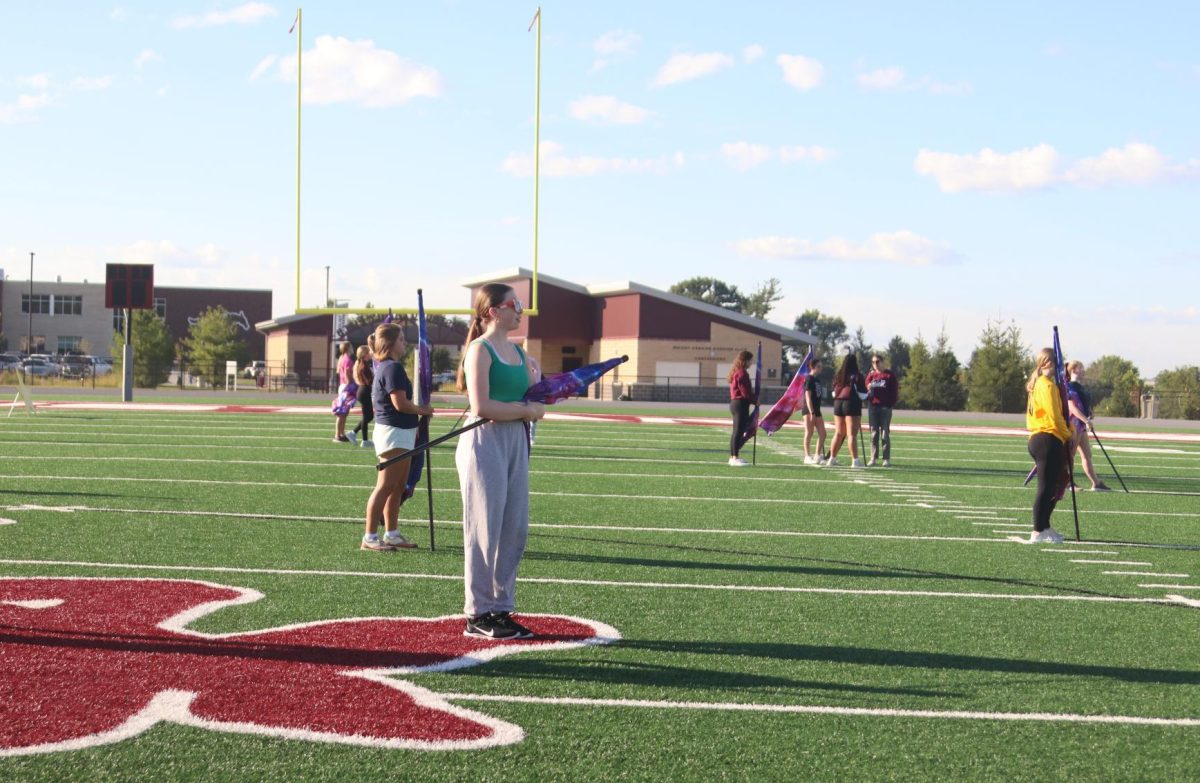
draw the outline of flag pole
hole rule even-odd
[[[302,10],[298,6],[294,26],[296,33],[297,55],[296,128],[296,237],[295,241],[296,253],[296,309],[299,310],[301,306],[300,296],[301,292],[301,130],[302,40]]]
[[[433,496],[432,473],[432,451],[425,452],[425,469],[427,481],[428,510],[429,516],[429,529],[430,551],[435,551],[435,538],[434,517]]]
[[[1071,492],[1074,522],[1077,542],[1081,540],[1080,533],[1077,503],[1076,498],[1076,492],[1073,474],[1073,467],[1074,459],[1069,449],[1067,449],[1068,469],[1068,475]]]
[[[534,178],[533,228],[533,264],[531,286],[531,310],[534,314],[538,312],[538,271],[539,233],[540,159],[540,78],[541,68],[540,64],[541,50],[541,9],[539,5],[527,32],[536,24],[535,85],[535,119]]]
[[[479,419],[457,430],[453,430],[445,435],[414,448],[399,455],[378,463],[376,469],[381,471],[395,463],[414,456],[419,453],[426,451],[452,438],[490,422],[490,419]]]
[[[1126,493],[1130,493],[1128,489],[1112,461],[1101,441],[1095,431],[1094,427],[1090,421],[1088,423],[1092,436],[1100,447],[1113,472],[1117,477],[1123,489]]]

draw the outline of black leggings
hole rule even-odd
[[[1048,433],[1038,433],[1029,438],[1028,451],[1035,461],[1037,468],[1037,490],[1033,506],[1033,526],[1035,531],[1042,531],[1050,527],[1050,516],[1056,504],[1054,496],[1065,458],[1065,444],[1055,436]]]
[[[730,455],[736,457],[742,445],[741,436],[749,421],[750,415],[750,401],[746,399],[732,399],[729,406],[733,417],[733,430],[730,443]]]
[[[362,413],[362,419],[355,427],[353,431],[356,434],[361,431],[364,440],[369,439],[368,432],[368,426],[373,420],[373,408],[371,394],[371,385],[360,385],[356,397]]]

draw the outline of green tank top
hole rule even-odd
[[[521,358],[521,363],[517,365],[507,364],[500,359],[492,345],[486,339],[480,338],[473,342],[482,344],[491,354],[492,361],[489,373],[489,395],[492,400],[503,402],[517,402],[521,400],[529,386],[529,377],[526,367],[524,351],[514,344]]]

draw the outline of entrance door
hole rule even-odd
[[[312,370],[312,351],[296,351],[294,355],[294,370],[303,386],[307,387],[309,382]]]

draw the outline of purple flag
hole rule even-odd
[[[811,366],[814,356],[811,346],[796,374],[783,395],[763,418],[759,426],[770,435],[779,430],[797,409],[802,406],[804,399],[804,390],[805,384],[811,372]]]
[[[576,395],[607,372],[628,360],[628,356],[621,356],[602,362],[584,366],[571,371],[546,377],[528,388],[522,400],[528,402],[536,402],[549,405]]]
[[[423,305],[423,291],[418,288],[418,342],[414,355],[414,402],[418,405],[425,405],[430,401],[432,392],[431,346],[428,338],[426,318]],[[421,477],[425,461],[425,451],[422,450],[413,458],[404,496],[411,497]],[[423,445],[429,441],[429,420],[421,416],[416,439],[415,448]]]

